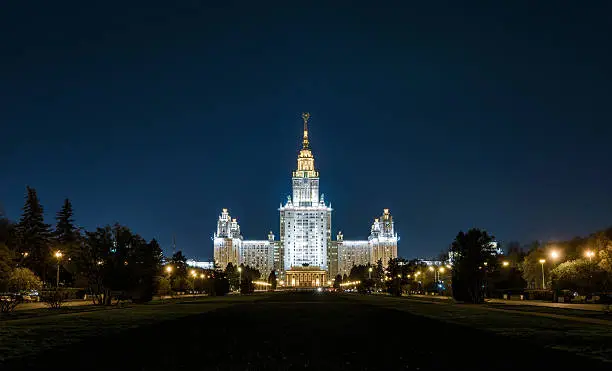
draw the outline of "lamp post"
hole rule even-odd
[[[544,267],[544,263],[547,261],[544,259],[540,259],[539,262],[541,264],[542,272],[542,286],[544,290],[545,288],[545,284]]]
[[[239,291],[240,293],[242,277],[241,273],[242,271],[242,267],[239,266],[238,268],[239,276]]]
[[[442,282],[440,274],[442,273],[442,275],[445,271],[445,268],[444,267],[440,267],[438,270],[438,279],[439,283],[441,280]]]
[[[593,251],[589,250],[588,249],[585,253],[585,255],[589,258],[589,262],[592,263],[592,257],[596,254]]]
[[[57,267],[56,284],[56,288],[60,287],[59,286],[59,280],[60,266],[60,262],[62,255],[63,255],[61,251],[57,250],[54,255],[57,259]]]
[[[369,267],[368,270],[369,276],[369,280],[373,279],[371,278],[372,270],[373,270],[372,267]]]

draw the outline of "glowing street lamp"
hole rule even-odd
[[[503,267],[508,267],[509,266],[509,262],[507,261],[503,261],[502,263]]]
[[[173,269],[172,266],[168,265],[165,269],[168,274],[172,274],[171,273]]]
[[[551,258],[554,260],[555,260],[559,257],[559,253],[555,250],[553,250],[550,254]]]
[[[544,259],[540,259],[539,262],[541,264],[542,270],[542,283],[543,289],[545,289],[545,285],[544,268],[544,263],[547,261]]]
[[[56,257],[57,261],[57,269],[56,284],[56,288],[60,287],[59,286],[59,275],[60,265],[60,261],[63,255],[61,251],[59,250],[55,252],[54,256]]]
[[[202,273],[200,275],[201,280],[202,278],[203,280],[206,276]]]
[[[369,276],[369,280],[371,280],[371,276],[373,268],[371,267],[370,266],[368,270]]]
[[[589,250],[588,249],[585,253],[585,255],[589,258],[589,262],[592,262],[592,257],[596,254],[593,251]]]
[[[241,273],[242,271],[242,267],[239,266],[238,268],[239,276],[239,290],[241,286],[242,275]]]

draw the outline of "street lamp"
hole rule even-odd
[[[547,261],[544,259],[540,259],[539,262],[541,264],[542,270],[542,283],[543,289],[545,289],[545,285],[544,268],[544,263]]]
[[[555,250],[553,250],[550,254],[551,258],[554,260],[555,260],[559,257],[559,253]]]
[[[507,261],[503,261],[502,263],[503,267],[508,267],[509,266],[509,262]]]
[[[369,280],[371,280],[372,269],[373,271],[372,267],[369,267],[368,271],[369,275]]]
[[[168,265],[165,269],[168,274],[172,274],[171,273],[173,269],[172,266]]]
[[[242,267],[238,267],[239,277],[239,289],[240,291],[242,276],[241,277]]]
[[[56,284],[56,288],[60,287],[59,286],[59,275],[60,265],[60,261],[63,255],[61,251],[57,250],[54,255],[57,259],[57,269]]]
[[[592,262],[592,257],[596,254],[593,251],[589,250],[588,249],[585,253],[585,255],[589,258],[589,262]]]

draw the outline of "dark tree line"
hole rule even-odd
[[[9,273],[17,268],[27,268],[43,280],[47,287],[56,287],[56,273],[59,269],[62,286],[75,285],[84,286],[98,304],[110,304],[113,292],[120,292],[122,296],[127,296],[136,301],[147,301],[151,299],[156,287],[156,283],[161,273],[162,251],[156,240],[147,241],[124,226],[118,224],[101,228],[88,232],[75,226],[73,208],[70,200],[66,199],[56,217],[56,223],[54,228],[44,222],[44,210],[34,188],[27,187],[22,215],[18,222],[13,223],[0,213],[0,283],[5,282]]]

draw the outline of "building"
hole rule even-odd
[[[397,247],[398,237],[394,230],[394,224],[393,219],[388,209],[384,209],[383,214],[380,218],[375,219],[371,229],[371,233],[368,240],[370,244],[371,252],[371,259],[370,261],[373,265],[381,259],[385,266],[389,260],[397,257]]]
[[[193,267],[203,269],[214,269],[214,262],[204,261],[197,261],[189,259],[186,263],[189,267]]]
[[[262,274],[262,278],[267,278],[270,273],[274,268],[274,235],[270,231],[268,240],[246,240],[242,241],[240,252],[240,263],[256,269]]]
[[[223,269],[230,263],[235,265],[239,263],[240,250],[242,242],[242,237],[240,233],[240,228],[236,219],[231,218],[227,209],[223,209],[217,223],[217,232],[213,235],[214,255],[214,262]]]
[[[240,233],[240,228],[236,220],[231,218],[226,208],[223,210],[217,223],[217,232],[213,235],[214,247],[214,259],[219,267],[225,267],[228,263],[249,265],[258,269],[263,273],[275,270],[282,280],[286,277],[286,286],[309,287],[327,285],[328,277],[333,279],[337,274],[348,274],[353,265],[366,264],[376,264],[380,259],[385,266],[390,258],[397,258],[397,243],[399,239],[394,230],[393,219],[388,209],[384,209],[383,216],[374,220],[368,239],[356,241],[344,240],[342,233],[338,234],[336,242],[331,239],[331,220],[332,210],[331,203],[326,203],[324,195],[320,191],[320,181],[308,135],[309,114],[304,112],[302,146],[298,153],[296,170],[292,172],[292,193],[279,208],[280,231],[278,241],[274,241],[274,235],[270,232],[267,240],[254,241],[244,240]]]
[[[354,241],[345,241],[342,232],[338,232],[337,239],[338,269],[337,274],[344,275],[349,275],[351,268],[355,265],[366,265],[370,263],[371,258],[370,245],[368,240]]]

